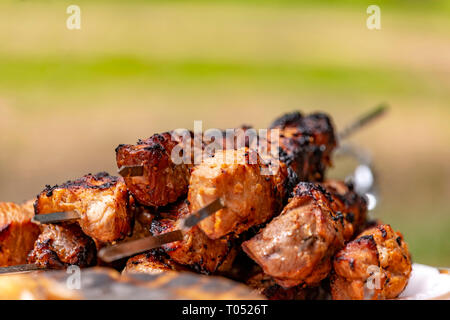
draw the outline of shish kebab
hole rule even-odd
[[[94,212],[100,217],[105,217],[105,212],[101,213],[97,210],[90,210],[90,207],[85,207],[82,201],[76,200],[82,198],[86,198],[85,188],[89,190],[90,199],[92,200],[92,190],[98,191],[116,184],[123,185],[123,181],[119,178],[113,178],[101,175],[93,176],[89,175],[80,181],[70,182],[61,186],[47,187],[39,196],[36,206],[36,211],[38,214],[34,219],[39,219],[41,213],[52,212],[59,210],[75,209],[83,214],[80,223],[83,228],[92,227],[84,232],[92,237],[99,242],[106,242],[123,237],[124,233],[116,232],[123,229],[130,224],[119,220],[94,227],[94,222],[105,220],[94,217],[90,217],[88,213]],[[283,191],[280,190],[278,195],[273,194],[274,187],[278,184],[279,189],[283,189],[284,178],[280,176],[282,172],[280,169],[279,176],[271,177],[264,177],[260,175],[261,167],[265,166],[260,159],[257,165],[248,165],[249,160],[245,165],[233,165],[229,167],[230,173],[224,176],[221,169],[218,173],[218,177],[215,181],[219,181],[231,183],[235,181],[234,177],[240,173],[243,173],[242,178],[246,189],[257,188],[253,194],[253,204],[244,198],[239,198],[235,199],[232,205],[235,209],[232,213],[236,216],[235,212],[242,210],[242,204],[247,204],[247,208],[244,210],[251,219],[245,223],[240,222],[240,229],[235,233],[241,233],[253,225],[261,223],[272,217],[275,212],[279,210],[282,203],[275,204],[276,200],[284,198]],[[152,247],[159,246],[167,242],[179,241],[183,239],[183,233],[177,229],[169,234],[164,233],[155,237],[137,240],[139,242],[125,243],[105,249],[99,253],[106,252],[107,254],[101,256],[105,261],[109,261],[132,254],[130,248],[140,252],[150,249]],[[314,115],[310,121],[308,116],[304,131],[308,130],[307,134],[314,129],[314,126],[325,127],[330,135],[334,146],[333,130],[328,119],[320,115]],[[251,151],[228,150],[223,154],[225,158],[230,153],[243,156],[251,157],[251,153],[257,155],[255,152]],[[208,166],[213,165],[219,157],[218,153],[215,158],[211,158],[212,163],[209,162],[205,170],[199,170],[198,173],[206,173],[212,170]],[[229,224],[223,229],[218,231],[227,233],[227,230],[235,229],[235,225]],[[210,272],[214,271],[216,267],[206,264],[206,270]],[[296,115],[296,121],[302,121],[302,116]],[[197,235],[194,239],[198,238],[202,233],[197,231],[193,233]],[[63,198],[64,208],[56,205],[61,202]],[[103,203],[93,205],[94,208],[101,206],[105,207]],[[72,201],[72,205],[67,207],[68,200],[67,197]],[[111,205],[119,203],[122,201],[110,201]],[[325,125],[318,125],[320,121],[325,121]],[[238,221],[231,217],[226,221]],[[223,248],[223,244],[212,246]],[[308,166],[313,169],[311,171],[315,170],[316,166]],[[199,182],[200,188],[205,182]],[[289,122],[294,118],[289,115]],[[155,150],[162,150],[158,146]],[[216,239],[223,236],[219,234]],[[316,144],[314,148],[320,148]],[[120,198],[125,199],[124,194]],[[92,229],[98,232],[92,233]],[[203,203],[207,201],[202,198]],[[42,211],[40,207],[46,208]],[[263,195],[261,198],[256,195]],[[198,176],[202,179],[202,174]],[[90,224],[85,222],[90,220]],[[108,179],[113,181],[104,181]],[[65,195],[68,192],[70,196]],[[330,152],[325,156],[328,157]],[[201,256],[199,260],[203,260]]]
[[[170,139],[171,135],[168,133],[156,134],[144,141],[140,140],[136,146],[126,145],[120,145],[116,148],[118,171],[124,178],[128,188],[138,202],[144,205],[157,206],[163,206],[175,201],[183,194],[187,193],[191,165],[187,164],[174,165],[170,158],[171,151],[179,142]],[[324,115],[318,114],[303,117],[298,111],[281,117],[272,123],[271,129],[283,127],[281,134],[281,151],[282,161],[286,162],[296,173],[300,181],[321,181],[325,165],[320,162],[308,164],[308,156],[319,153],[317,149],[321,145],[317,142],[310,148],[308,142],[316,137],[311,137],[311,126],[308,130],[308,119],[316,118]],[[387,105],[381,104],[373,110],[360,118],[338,134],[339,140],[346,138],[362,126],[377,118],[385,112]],[[74,220],[82,218],[77,212],[73,211],[50,213],[44,216],[38,216],[34,219],[41,223],[50,223]],[[295,126],[307,128],[299,133]],[[323,156],[324,160],[329,156],[330,150]],[[317,176],[311,177],[311,172]],[[317,170],[311,167],[318,166]],[[302,152],[303,156],[299,157]]]
[[[88,233],[93,236],[97,236],[97,238],[102,240],[104,241],[105,239],[108,240],[108,235],[109,233],[109,238],[111,238],[111,230],[109,230],[109,232],[104,233],[100,236],[97,234],[92,234],[88,228],[88,231],[85,233]],[[100,183],[98,183],[93,186],[93,189],[101,189],[102,184]],[[50,190],[46,190],[47,192],[47,196],[53,192],[52,188],[46,188]],[[290,121],[286,121],[286,117],[283,121],[288,122],[296,119],[294,118],[296,117],[292,117],[288,119]],[[75,186],[80,185],[80,181],[73,183],[72,186]],[[165,238],[168,240],[170,240],[170,236]],[[114,235],[114,231],[118,231],[117,230],[113,230],[112,234]],[[85,228],[87,224],[85,222],[84,224]],[[108,184],[110,183],[108,182],[107,182]],[[127,223],[123,224],[126,225],[126,224]],[[102,230],[102,228],[99,229]],[[103,177],[98,177],[101,178]],[[92,180],[91,178],[90,180]],[[95,178],[94,180],[96,180]],[[114,182],[116,182],[115,180]],[[55,189],[54,187],[53,189]],[[45,201],[44,202],[45,204]],[[82,224],[83,226],[83,223]],[[83,229],[84,231],[84,228]],[[120,231],[120,228],[119,229]]]
[[[137,146],[122,145],[117,148],[117,160],[119,168],[140,161],[145,163],[146,177],[124,177],[130,191],[139,202],[155,204],[157,198],[159,205],[165,205],[171,198],[155,197],[155,190],[166,190],[165,194],[175,194],[172,199],[176,199],[188,192],[188,204],[190,212],[194,212],[217,199],[223,199],[224,208],[199,221],[198,227],[211,239],[216,240],[226,236],[237,236],[252,227],[266,222],[279,212],[284,204],[284,200],[297,180],[296,176],[301,175],[303,179],[313,180],[322,179],[324,170],[330,163],[330,155],[336,144],[333,127],[329,118],[323,114],[314,114],[304,117],[298,113],[294,113],[277,120],[272,127],[280,130],[280,147],[282,154],[278,168],[270,175],[265,176],[261,173],[269,167],[256,151],[248,148],[217,150],[213,156],[205,159],[199,164],[189,168],[189,164],[181,163],[176,165],[171,158],[172,148],[175,144],[170,139],[171,133],[156,135],[144,142],[140,141]],[[133,243],[125,243],[103,249],[99,254],[102,259],[107,261],[114,258],[112,251],[118,248],[130,255],[139,252],[131,250]],[[272,146],[268,140],[268,150]],[[153,171],[154,165],[158,165],[157,169]],[[165,173],[163,177],[154,177]],[[173,185],[181,189],[173,189]],[[146,186],[151,186],[148,192]],[[253,163],[250,159],[257,159]],[[185,181],[185,186],[180,188]]]
[[[147,167],[145,171],[149,172],[150,176],[144,177],[124,177],[130,190],[135,190],[135,195],[144,201],[153,201],[152,194],[144,191],[142,186],[149,185],[141,182],[147,178],[147,183],[154,184],[158,181],[150,174],[162,172],[158,170],[152,170],[148,163],[155,158],[165,158],[163,162],[169,172],[176,172],[191,173],[190,179],[179,179],[179,173],[171,176],[178,181],[189,181],[190,185],[188,196],[188,202],[192,212],[213,199],[224,195],[221,191],[221,184],[225,186],[230,178],[224,177],[222,168],[218,170],[215,164],[216,159],[225,156],[221,151],[215,158],[210,158],[193,170],[179,169],[176,165],[170,162],[169,156],[171,149],[167,150],[167,141],[163,135],[155,135],[145,142],[140,141],[137,146],[121,145],[117,148],[117,160],[119,168],[135,168],[135,158],[145,162]],[[270,128],[279,128],[281,132],[281,139],[280,148],[284,158],[282,164],[289,164],[288,169],[294,169],[296,174],[307,180],[321,180],[325,169],[329,161],[330,154],[335,145],[334,132],[329,118],[322,114],[315,114],[305,117],[298,113],[292,113],[279,118],[272,124]],[[241,198],[234,196],[237,200],[229,203],[224,209],[217,212],[199,223],[199,227],[210,239],[217,239],[232,232],[238,234],[246,230],[251,226],[267,221],[274,213],[265,216],[255,221],[248,221],[249,217],[253,219],[256,214],[241,206],[249,203],[248,198],[254,192],[250,192]],[[344,131],[349,133],[383,113],[386,107],[381,105],[376,110],[361,118]],[[283,183],[290,183],[289,178],[282,174],[275,179]],[[347,238],[353,234],[352,224],[346,223],[346,230]],[[160,143],[166,142],[165,148],[157,147],[153,144],[156,139]],[[279,195],[290,192],[289,187],[284,190],[278,186]],[[147,156],[156,150],[158,157]],[[135,155],[140,153],[140,157],[129,157],[130,153]],[[126,244],[120,244],[123,248],[130,249]],[[309,163],[315,156],[318,161]],[[164,187],[169,185],[165,179]],[[360,224],[364,217],[356,222]],[[161,156],[161,149],[166,152]],[[227,176],[234,178],[236,174]],[[239,224],[244,219],[244,225]],[[158,190],[157,186],[152,190]],[[249,202],[257,204],[257,201]],[[238,210],[232,210],[233,206]],[[249,184],[254,186],[254,182]]]
[[[34,242],[34,249],[30,244],[33,240],[27,242],[27,248],[32,251],[28,254],[27,264],[4,267],[0,268],[0,273],[5,273],[45,269],[63,268],[72,265],[87,267],[97,264],[97,250],[109,243],[114,243],[123,239],[133,230],[134,236],[138,236],[140,223],[133,220],[139,209],[135,208],[123,182],[122,178],[112,177],[105,173],[100,173],[95,175],[90,174],[74,181],[70,181],[59,186],[49,187],[39,194],[34,206],[34,211],[43,215],[49,211],[64,209],[76,210],[81,213],[83,218],[75,221],[66,221],[62,223],[41,225],[41,232]],[[204,216],[204,211],[221,209],[221,201],[217,201],[197,212],[197,215],[188,215],[184,217],[182,227],[188,229],[198,219]],[[154,244],[164,243],[179,240],[181,231],[170,234],[166,234],[145,239],[152,239]],[[38,227],[30,221],[31,225],[38,230]],[[20,246],[20,241],[12,247]],[[140,232],[145,236],[148,232]]]

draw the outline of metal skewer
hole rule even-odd
[[[340,132],[339,131],[338,136],[339,140],[342,140],[347,138],[355,132],[367,124],[378,118],[386,112],[389,106],[385,103],[381,103],[383,104],[380,104],[371,111],[365,115],[364,115],[348,126]]]
[[[387,111],[388,107],[387,103],[381,103],[371,111],[365,115],[364,115],[337,134],[340,141],[347,138],[361,128],[381,116]],[[33,219],[34,222],[44,224],[48,224],[76,220],[80,218],[79,214],[75,212],[60,212],[56,213],[36,215]],[[144,166],[140,165],[136,165],[132,166],[122,166],[117,172],[123,177],[143,176],[144,172]],[[197,220],[193,215],[190,219],[195,222],[185,221],[186,225],[183,228],[189,228],[195,225]],[[210,215],[207,211],[200,211],[195,214],[202,215],[202,212],[206,216]]]
[[[122,176],[123,177],[142,176],[144,172],[144,166],[140,165],[137,165],[133,166],[123,166],[118,170],[118,174]]]
[[[80,215],[77,212],[73,211],[68,211],[66,212],[60,212],[45,214],[40,214],[36,215],[32,218],[32,222],[43,224],[50,224],[62,222],[72,221],[80,219]]]
[[[152,236],[107,247],[102,248],[98,253],[99,258],[106,262],[111,262],[155,248],[160,247],[167,243],[183,240],[184,235],[183,232],[188,230],[197,224],[202,220],[216,212],[224,207],[223,199],[218,198],[203,208],[181,219],[180,220],[180,229],[156,236]]]
[[[5,267],[0,267],[0,274],[17,273],[33,271],[41,270],[45,270],[45,269],[37,265],[33,264],[25,264],[21,265],[17,265]]]

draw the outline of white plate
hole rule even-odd
[[[415,263],[413,266],[412,274],[408,284],[404,291],[400,296],[399,299],[413,299],[417,300],[440,299],[450,300],[450,274],[441,273],[437,268]]]

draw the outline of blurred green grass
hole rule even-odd
[[[450,117],[450,1],[379,1],[382,17],[382,30],[369,32],[365,25],[367,2],[361,0],[336,2],[331,0],[310,2],[289,0],[201,1],[76,1],[82,11],[82,30],[70,31],[65,28],[66,8],[72,1],[22,1],[4,0],[0,4],[0,142],[0,200],[22,201],[38,193],[44,184],[55,183],[89,172],[105,169],[111,172],[115,170],[113,149],[118,143],[131,142],[161,130],[192,125],[193,120],[203,119],[206,127],[238,126],[243,122],[262,127],[279,114],[293,109],[322,110],[332,115],[339,128],[380,101],[388,101],[392,106],[390,114],[378,124],[367,129],[351,140],[373,151],[380,176],[382,201],[376,215],[402,231],[410,245],[415,261],[450,267],[450,209],[447,201],[450,196],[450,127],[447,122]]]

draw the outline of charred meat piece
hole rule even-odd
[[[234,251],[232,241],[225,238],[213,240],[208,237],[198,226],[195,226],[185,233],[184,240],[165,244],[163,248],[173,261],[179,264],[185,265],[197,271],[205,273],[213,273],[224,264],[229,264],[230,260],[232,262]],[[178,223],[179,219],[190,213],[187,201],[180,201],[168,207],[158,209],[158,214],[161,218],[159,219],[155,218],[152,223],[151,231],[154,235],[158,235],[179,229]]]
[[[151,250],[149,252],[135,256],[129,259],[123,272],[124,274],[129,273],[143,273],[154,274],[161,273],[167,271],[187,271],[190,270],[176,263],[167,256],[164,252],[160,252],[156,250]]]
[[[331,196],[319,185],[311,183],[299,183],[294,191],[294,195],[279,216],[275,218],[253,238],[243,243],[242,248],[252,259],[262,267],[264,273],[272,277],[280,285],[286,288],[302,285],[316,285],[330,273],[332,256],[344,245],[343,232],[344,224],[342,215],[337,215],[330,206]]]
[[[264,175],[263,172],[269,168],[264,164],[256,152],[247,148],[236,150],[217,151],[214,157],[206,159],[194,168],[191,175],[188,197],[190,211],[195,212],[218,198],[224,201],[225,207],[200,222],[199,226],[210,239],[218,239],[227,234],[233,234],[238,235],[251,227],[265,222],[280,211],[281,202],[278,196],[279,192],[276,181],[280,179],[281,171],[276,175]]]
[[[338,300],[345,300],[349,299],[354,300],[371,299],[375,300],[396,298],[404,289],[407,284],[412,270],[410,254],[407,245],[399,232],[395,232],[389,225],[379,225],[361,233],[358,238],[350,242],[341,250],[335,256],[333,265],[334,271],[331,277],[331,284],[332,298]]]
[[[33,202],[35,201],[30,201],[22,205],[18,205],[13,203],[0,203],[0,267],[13,266],[11,265],[25,264],[28,254],[32,249],[37,238],[40,232],[39,227],[30,220],[34,217]]]
[[[63,268],[70,265],[76,265],[82,267],[88,267],[96,264],[96,247],[94,241],[83,233],[83,232],[77,223],[70,224],[51,224],[42,226],[42,231],[35,243],[34,249],[30,253],[28,257],[28,263],[33,263],[44,268],[55,269]]]
[[[315,113],[305,116],[298,112],[294,112],[282,116],[274,121],[270,128],[280,130],[280,160],[295,171],[300,181],[323,181],[326,168],[331,165],[331,154],[337,144],[333,125],[329,116],[322,113]]]
[[[118,167],[127,166],[135,166],[140,165],[144,167],[144,171],[143,176],[125,177],[125,183],[130,191],[139,203],[149,206],[164,206],[175,201],[186,194],[188,190],[190,164],[182,163],[174,163],[171,155],[173,150],[182,140],[177,141],[173,138],[171,133],[166,132],[161,134],[156,134],[145,140],[141,140],[135,145],[119,145],[116,149],[116,159]]]
[[[326,180],[322,185],[329,193],[333,200],[330,205],[336,214],[342,213],[344,220],[344,240],[347,241],[351,240],[355,235],[362,231],[366,223],[367,215],[367,203],[366,199],[355,192],[351,184],[347,184],[341,181],[333,180]]]
[[[76,211],[81,217],[78,221],[84,232],[89,236],[100,242],[110,242],[122,239],[131,231],[131,222],[133,214],[129,207],[129,195],[125,184],[122,178],[115,177],[111,176],[106,173],[99,173],[95,175],[89,174],[75,181],[69,181],[61,185],[52,186],[47,186],[38,196],[35,206],[35,214],[43,214],[66,211]]]

